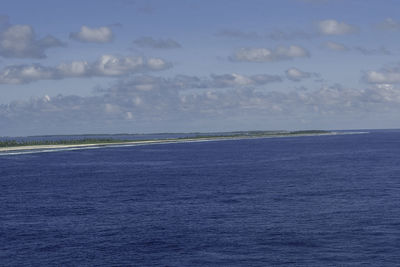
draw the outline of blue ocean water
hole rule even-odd
[[[0,265],[5,266],[272,266],[286,265],[299,266],[391,266],[400,265],[400,131],[373,131],[368,134],[276,138],[189,143],[164,144],[128,147],[112,147],[96,149],[0,156]]]

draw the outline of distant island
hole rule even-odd
[[[146,144],[169,143],[185,142],[206,141],[220,140],[239,139],[264,138],[271,137],[301,136],[320,135],[328,135],[337,134],[337,132],[326,131],[322,130],[305,130],[301,131],[243,131],[212,133],[189,133],[173,134],[179,137],[173,137],[169,138],[167,134],[153,134],[152,138],[146,138],[147,134],[139,135],[131,134],[99,135],[95,134],[81,135],[70,135],[60,136],[60,138],[52,140],[51,137],[58,137],[56,136],[40,136],[21,138],[6,138],[0,139],[0,152],[20,150],[50,149],[65,148],[75,148],[103,146],[118,145],[137,145]],[[162,138],[157,138],[157,135],[162,136],[167,136]],[[133,137],[138,138],[137,136],[142,137],[139,139],[132,139]]]

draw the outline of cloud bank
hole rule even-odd
[[[375,86],[365,89],[357,89],[347,88],[340,85],[323,86],[315,90],[293,90],[285,92],[273,90],[261,90],[251,86],[241,86],[230,89],[218,90],[207,88],[196,90],[189,90],[184,84],[197,84],[202,82],[202,78],[178,76],[170,78],[165,78],[153,76],[141,76],[132,79],[121,81],[112,86],[99,91],[96,95],[83,97],[77,96],[62,96],[35,98],[25,101],[15,101],[6,105],[0,105],[0,126],[9,131],[27,130],[39,124],[48,127],[47,132],[64,131],[71,126],[82,131],[92,130],[113,129],[118,132],[122,129],[128,129],[132,132],[148,129],[156,129],[157,125],[164,129],[169,125],[182,125],[182,121],[201,123],[205,121],[210,122],[220,122],[220,119],[231,120],[238,118],[244,123],[250,118],[272,123],[280,120],[318,117],[327,119],[336,116],[353,117],[358,113],[400,112],[400,90],[391,86]],[[224,81],[220,85],[221,77],[214,77],[207,78],[204,87],[210,86],[214,83],[222,87],[227,86]]]
[[[264,48],[242,48],[234,52],[234,53],[230,58],[230,60],[240,62],[269,62],[285,60],[290,60],[296,58],[300,58],[309,57],[310,55],[306,49],[296,45],[291,45],[287,47],[285,46],[279,46],[274,49]]]
[[[171,67],[171,64],[159,58],[129,57],[119,57],[112,55],[102,55],[99,59],[94,62],[90,63],[86,61],[75,61],[68,63],[63,63],[55,67],[43,66],[39,64],[6,66],[0,73],[0,84],[21,84],[28,83],[40,80],[55,80],[69,78],[79,77],[83,78],[88,77],[118,77],[138,73],[163,70]]]

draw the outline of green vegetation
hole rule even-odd
[[[299,135],[328,134],[332,132],[320,130],[304,130],[302,131],[244,131],[232,132],[228,132],[217,134],[218,133],[212,134],[202,134],[200,133],[194,137],[188,137],[176,138],[179,139],[193,139],[216,138],[229,138],[252,137],[265,137],[282,136],[286,136]]]
[[[301,131],[293,131],[289,133],[291,134],[323,134],[330,133],[332,132],[321,130],[305,130]]]
[[[0,141],[0,147],[15,147],[30,146],[53,145],[72,145],[99,144],[97,145],[106,144],[114,144],[150,141],[172,141],[185,140],[208,139],[215,139],[246,138],[268,137],[279,136],[290,136],[297,135],[320,134],[329,134],[329,131],[315,130],[307,130],[303,131],[239,131],[235,132],[213,133],[208,134],[202,133],[198,133],[194,136],[189,136],[176,138],[132,140],[113,138],[88,138],[72,140],[32,140],[28,141],[14,140],[8,140]],[[116,137],[121,135],[115,134],[117,135],[108,135]],[[94,133],[90,137],[96,136]],[[45,138],[50,136],[41,136]]]
[[[90,139],[68,140],[51,140],[29,141],[24,141],[10,140],[0,141],[0,147],[6,147],[27,146],[48,145],[75,145],[94,144],[115,143],[120,143],[125,141],[127,140],[119,140],[113,139],[109,138],[111,139]]]

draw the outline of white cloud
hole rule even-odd
[[[256,88],[271,83],[278,82],[282,82],[281,76],[276,75],[262,74],[250,75],[246,75],[235,73],[230,74],[220,74],[218,75],[214,74],[209,77],[199,77],[195,76],[179,75],[169,78],[165,78],[147,75],[137,76],[127,82],[126,81],[124,86],[114,87],[110,88],[107,92],[114,93],[122,88],[128,89],[133,92],[138,91],[176,90],[181,90],[186,91],[196,89],[209,89],[232,88]]]
[[[171,64],[164,61],[164,60],[157,58],[131,57],[119,57],[111,55],[103,55],[96,61],[92,63],[84,61],[74,61],[70,63],[63,63],[55,67],[49,67],[38,64],[8,66],[0,71],[0,84],[19,84],[28,83],[40,80],[53,80],[77,77],[115,77],[151,71],[157,71],[169,68]]]
[[[113,38],[113,33],[110,27],[105,27],[91,28],[87,26],[83,25],[85,26],[82,26],[79,32],[70,33],[70,38],[81,42],[106,43],[111,42]]]
[[[291,68],[285,71],[287,78],[293,81],[300,81],[303,79],[309,78],[314,74],[307,72],[302,71],[296,68]]]
[[[118,57],[111,55],[102,55],[93,65],[93,70],[97,75],[102,76],[119,76],[142,69],[146,67],[153,68],[141,57]]]
[[[235,73],[230,74],[218,75],[212,75],[212,79],[208,87],[222,88],[229,87],[255,86],[258,86],[273,82],[280,82],[283,80],[279,76],[275,75],[262,74],[249,76]]]
[[[242,48],[237,51],[229,58],[234,61],[257,62],[270,62],[274,61],[287,60],[296,58],[309,57],[309,52],[305,49],[296,45],[292,45],[288,47],[283,46],[279,46],[274,49],[264,48]]]
[[[355,114],[376,114],[389,111],[393,113],[400,111],[400,90],[392,86],[380,85],[365,89],[356,89],[346,88],[339,85],[325,86],[315,90],[289,91],[285,92],[273,90],[263,91],[252,88],[243,87],[221,90],[206,89],[202,90],[185,90],[185,88],[177,88],[173,82],[165,83],[165,81],[177,81],[177,78],[148,77],[144,76],[140,81],[136,78],[130,81],[119,82],[97,95],[84,97],[74,96],[59,96],[35,98],[25,101],[16,101],[6,105],[0,105],[0,127],[10,132],[19,130],[25,132],[36,129],[41,125],[41,130],[49,132],[59,131],[79,131],[84,132],[103,129],[114,131],[125,129],[132,131],[142,131],[147,124],[154,131],[156,125],[167,127],[172,123],[177,126],[185,125],[187,121],[199,122],[205,119],[215,121],[218,125],[221,120],[225,121],[240,116],[243,123],[259,121],[270,123],[275,118],[279,120],[296,120],[300,115],[310,119],[317,115],[322,119],[328,119],[332,116],[340,116],[357,119]],[[139,90],[138,85],[151,84],[146,90]],[[248,84],[248,80],[244,81],[240,84]],[[128,126],[132,128],[119,128]]]
[[[0,84],[15,84],[28,83],[34,81],[46,79],[52,79],[54,75],[53,69],[42,66],[37,64],[31,65],[26,65],[6,67],[0,74]]]
[[[9,25],[0,32],[0,56],[8,58],[45,58],[46,56],[45,51],[49,48],[55,47],[59,47],[64,45],[61,41],[50,35],[40,39],[38,39],[32,27],[28,25]]]
[[[167,63],[163,60],[159,58],[149,58],[147,62],[148,67],[153,70],[160,70],[164,69],[168,67],[168,63]]]
[[[317,24],[318,29],[321,34],[330,35],[340,35],[353,33],[358,31],[356,27],[351,25],[344,22],[339,22],[335,20],[331,19],[320,21]]]
[[[231,74],[223,75],[214,75],[213,77],[215,84],[219,85],[220,87],[233,86],[247,86],[252,84],[253,80],[249,77],[235,73]]]
[[[171,67],[170,63],[166,62],[160,58],[126,57],[118,57],[111,55],[103,55],[96,61],[92,63],[85,61],[75,61],[68,63],[62,63],[55,67],[48,67],[37,64],[29,65],[25,65],[9,66],[0,71],[0,84],[19,84],[28,83],[40,80],[53,80],[79,77],[83,78],[88,77],[119,77],[131,74],[136,74],[151,71],[158,71]],[[179,89],[220,88],[250,87],[255,87],[264,85],[275,82],[282,82],[282,78],[278,75],[265,74],[247,75],[233,73],[231,74],[214,74],[209,77],[201,77],[182,75],[178,75],[172,78],[167,79],[148,75],[137,76],[130,81],[131,87],[141,91],[148,91],[156,89],[169,87]]]
[[[380,84],[393,84],[400,83],[400,70],[398,69],[383,69],[385,70],[377,71],[370,71],[366,72],[363,78],[363,80],[369,83]]]
[[[84,61],[73,61],[75,62],[67,63],[62,63],[56,68],[60,74],[61,77],[75,77],[84,76],[88,73],[89,73],[91,67],[88,62]]]
[[[233,59],[237,61],[261,62],[272,61],[274,57],[273,58],[273,53],[270,49],[264,48],[243,48],[237,51],[236,51],[232,58]]]

